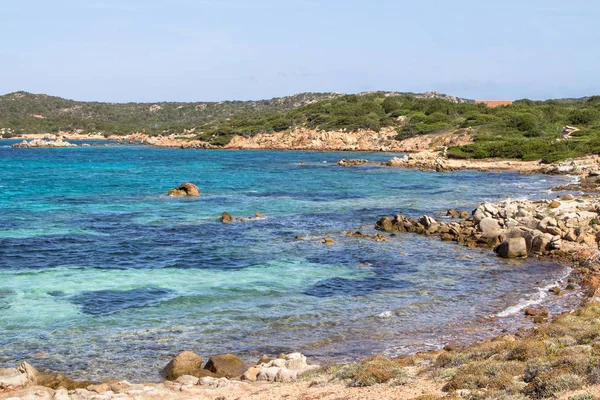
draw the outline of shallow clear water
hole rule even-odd
[[[516,262],[498,259],[488,250],[469,250],[437,239],[405,234],[383,243],[343,236],[345,232],[358,229],[369,233],[379,216],[397,213],[414,216],[443,211],[450,207],[471,210],[477,201],[548,196],[548,189],[571,178],[500,173],[490,174],[463,171],[444,174],[379,167],[341,168],[334,163],[340,158],[390,159],[392,154],[252,151],[189,151],[137,146],[95,147],[60,149],[11,149],[9,141],[0,142],[0,366],[27,360],[37,367],[87,378],[157,379],[157,371],[177,352],[188,348],[204,356],[231,351],[250,361],[262,352],[301,351],[323,362],[357,359],[380,351],[393,354],[436,347],[449,340],[475,338],[507,327],[506,317],[485,328],[476,328],[485,316],[496,314],[539,292],[535,289],[565,274],[563,266],[533,260]],[[184,181],[196,182],[203,194],[198,198],[169,198],[166,191]],[[262,212],[267,218],[224,224],[217,221],[224,210],[239,218]],[[328,235],[338,242],[331,247],[317,242]],[[296,234],[305,235],[305,240],[294,240]]]

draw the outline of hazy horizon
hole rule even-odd
[[[285,2],[258,0],[252,3],[240,0],[177,0],[167,3],[156,0],[92,0],[84,2],[65,0],[50,2],[32,1],[5,4],[3,10],[5,35],[0,39],[1,73],[0,94],[21,91],[47,94],[81,101],[128,102],[259,100],[305,92],[330,92],[353,93],[378,90],[410,92],[436,91],[470,99],[541,99],[581,97],[600,93],[600,73],[597,69],[600,33],[594,26],[600,15],[600,5],[590,0],[534,0],[526,2],[511,0],[500,3],[460,0],[450,3],[427,0],[418,3],[386,0],[372,2],[295,0]]]

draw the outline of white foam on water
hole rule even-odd
[[[548,284],[542,287],[537,288],[537,292],[528,299],[522,299],[515,305],[507,308],[501,312],[495,315],[498,317],[505,317],[513,315],[519,312],[525,308],[534,305],[539,304],[548,297],[549,289],[558,285],[562,281],[568,277],[572,269],[568,268],[564,275],[555,281]]]
[[[392,312],[390,311],[386,311],[376,315],[380,318],[387,319],[392,317]]]

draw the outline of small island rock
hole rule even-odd
[[[233,222],[233,218],[229,213],[225,212],[223,212],[221,217],[221,221],[224,223],[229,223]]]
[[[200,192],[197,186],[191,183],[187,182],[182,184],[177,188],[169,190],[168,195],[175,197],[180,197],[189,196],[196,197],[200,196]]]

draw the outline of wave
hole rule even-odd
[[[559,278],[555,281],[548,284],[542,287],[538,287],[536,292],[533,296],[533,298],[527,299],[522,299],[515,305],[509,307],[495,315],[498,317],[505,317],[513,315],[519,312],[525,308],[534,305],[542,303],[548,296],[549,290],[553,287],[557,286],[560,282],[565,280],[570,274],[572,269],[568,268],[564,274],[564,275]]]

